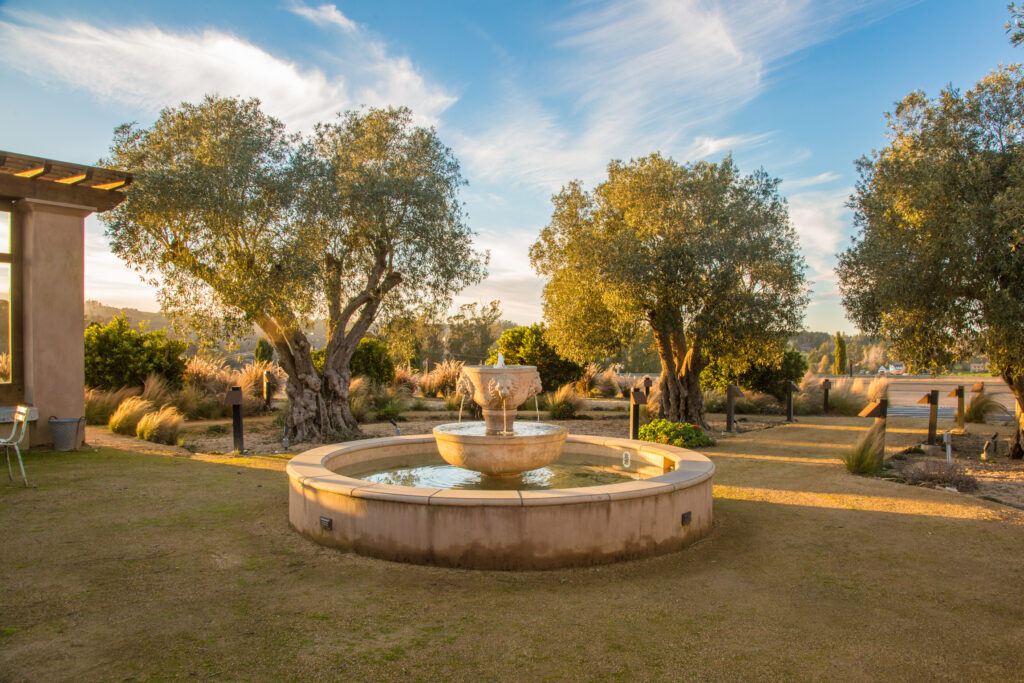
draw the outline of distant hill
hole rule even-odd
[[[145,324],[146,328],[150,330],[166,329],[170,335],[171,331],[169,319],[161,313],[155,312],[147,312],[132,308],[122,308],[105,305],[98,301],[92,300],[87,300],[84,307],[85,321],[86,326],[94,322],[105,324],[120,314],[124,314],[127,320],[135,328],[141,323]]]

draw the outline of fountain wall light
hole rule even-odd
[[[289,514],[291,526],[304,535],[323,544],[391,560],[487,569],[533,569],[596,564],[674,551],[704,537],[711,530],[713,465],[706,457],[686,449],[630,439],[569,435],[564,427],[532,421],[516,421],[518,406],[541,391],[540,378],[534,366],[505,366],[500,356],[497,366],[465,366],[458,382],[458,393],[483,407],[484,422],[459,422],[435,427],[432,435],[402,436],[349,442],[313,449],[293,458],[287,466],[290,485]]]

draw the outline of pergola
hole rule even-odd
[[[124,200],[124,190],[132,181],[131,175],[107,169],[0,151],[0,422],[10,421],[14,405],[25,404],[34,406],[39,418],[28,432],[31,445],[51,443],[47,417],[78,418],[84,413],[84,220],[90,213],[107,211]]]

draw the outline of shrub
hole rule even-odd
[[[247,415],[259,414],[265,410],[265,402],[263,396],[263,385],[264,373],[266,373],[268,385],[267,389],[270,397],[275,395],[283,380],[283,373],[279,367],[272,362],[262,361],[254,361],[231,373],[230,386],[241,386],[243,397],[243,412]]]
[[[141,397],[156,406],[162,406],[167,403],[171,399],[172,393],[166,381],[159,375],[153,373],[146,378],[142,390]]]
[[[106,325],[95,323],[86,328],[84,339],[85,384],[93,388],[114,389],[126,386],[140,386],[150,374],[158,374],[174,388],[181,386],[185,364],[181,356],[187,347],[186,342],[168,338],[164,331],[146,331],[141,327],[137,330],[131,327],[123,315],[118,315]]]
[[[230,414],[230,407],[225,404],[223,398],[209,394],[204,390],[191,385],[187,385],[174,397],[172,404],[188,419],[216,419]]]
[[[389,349],[385,343],[379,340],[371,338],[364,338],[359,343],[350,361],[350,368],[353,376],[362,375],[369,377],[371,381],[379,385],[388,385],[395,379],[395,365],[390,355]]]
[[[965,408],[965,422],[984,424],[989,415],[1001,412],[1007,412],[1005,407],[998,400],[994,394],[980,392],[972,396]]]
[[[942,461],[925,461],[908,468],[904,473],[905,481],[910,484],[928,486],[951,486],[962,492],[972,491],[978,489],[978,482],[976,478],[970,475],[960,466],[955,465],[951,466]]]
[[[504,331],[498,340],[496,348],[491,351],[488,360],[490,364],[496,363],[499,353],[503,354],[506,364],[511,365],[532,365],[537,367],[544,391],[550,391],[567,383],[576,381],[583,375],[583,368],[577,364],[560,356],[557,352],[545,339],[545,327],[541,322],[533,325],[516,327]]]
[[[406,409],[405,402],[399,398],[385,394],[377,401],[375,401],[375,415],[377,420],[384,421],[396,418]]]
[[[127,435],[135,435],[138,423],[145,414],[152,411],[154,406],[151,402],[138,396],[131,396],[122,401],[113,412],[108,423],[109,428],[111,432]]]
[[[158,411],[149,412],[142,416],[137,425],[136,433],[139,438],[152,442],[172,445],[176,443],[183,421],[183,415],[173,405],[166,405]]]
[[[742,398],[736,399],[734,406],[735,414],[756,414],[760,415],[769,414],[781,414],[783,409],[779,401],[773,396],[769,394],[751,390],[747,390]]]
[[[352,376],[364,376],[368,377],[377,384],[384,385],[391,383],[395,376],[395,365],[386,344],[380,340],[369,338],[363,338],[357,346],[349,362],[350,371]],[[318,371],[323,372],[326,359],[326,348],[312,350],[312,361]]]
[[[649,420],[660,418],[662,414],[661,407],[661,382],[660,377],[653,381],[652,385],[647,397],[647,402],[642,409],[642,414]],[[636,387],[642,386],[641,381],[636,382]]]
[[[577,391],[573,382],[564,385],[554,392],[548,392],[547,401],[549,414],[552,419],[575,419],[584,406],[584,399]]]
[[[634,385],[634,379],[625,375],[616,375],[616,383],[621,397],[628,399],[630,398],[630,393]]]
[[[273,346],[266,338],[260,338],[257,342],[254,351],[254,360],[257,361],[269,362],[273,361],[275,351]]]
[[[99,389],[85,389],[85,416],[87,424],[94,425],[108,424],[111,416],[120,403],[126,398],[139,394],[139,389],[126,387],[115,391],[107,391]]]
[[[350,382],[348,399],[350,411],[357,422],[363,423],[372,420],[374,416],[373,405],[373,387],[371,382],[365,377],[353,377]]]
[[[856,474],[875,474],[881,469],[884,457],[884,448],[883,443],[884,433],[879,424],[874,424],[850,451],[845,452],[842,456],[843,461],[849,472]]]
[[[873,401],[882,399],[887,396],[889,387],[889,380],[884,377],[878,377],[871,381],[866,390],[865,393],[869,400]]]
[[[795,349],[790,348],[785,350],[780,361],[776,363],[752,363],[747,369],[740,373],[729,370],[719,360],[712,360],[701,373],[701,386],[713,388],[724,391],[728,384],[734,384],[757,392],[770,394],[780,400],[784,400],[786,395],[785,387],[787,382],[798,382],[807,372],[807,363],[802,353]]]
[[[576,390],[584,396],[593,397],[612,397],[616,395],[618,388],[613,368],[603,369],[596,363],[591,363],[583,369],[581,377],[576,383]]]
[[[411,396],[417,389],[421,378],[421,374],[413,370],[410,365],[405,364],[396,367],[394,379],[391,385],[403,389],[408,396]]]
[[[464,398],[459,394],[453,391],[443,395],[445,409],[449,411],[456,411],[460,409],[460,407],[464,405]],[[467,399],[470,404],[474,403],[471,399]]]
[[[433,369],[421,377],[419,388],[424,397],[444,397],[455,392],[458,379],[463,367],[463,363],[455,360],[447,360],[435,365]]]
[[[834,380],[829,393],[829,409],[845,416],[856,416],[867,406],[868,400],[865,394],[858,393],[853,390],[853,382],[847,379]]]
[[[185,385],[200,389],[210,394],[223,396],[232,384],[232,369],[227,367],[223,360],[193,356],[186,362],[183,376]]]
[[[726,396],[724,391],[712,388],[703,392],[705,405],[705,411],[709,413],[724,413],[726,410]]]
[[[689,448],[715,445],[715,441],[708,436],[699,426],[687,423],[677,423],[664,419],[658,419],[639,427],[639,440],[661,443],[681,447]]]

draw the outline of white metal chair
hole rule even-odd
[[[0,446],[4,447],[9,477],[13,482],[13,473],[9,454],[10,448],[14,448],[16,453],[20,470],[26,487],[29,487],[20,452],[19,444],[24,438],[27,426],[29,411],[29,407],[24,405],[18,405],[15,412],[13,429],[9,437],[5,439],[0,439]]]

